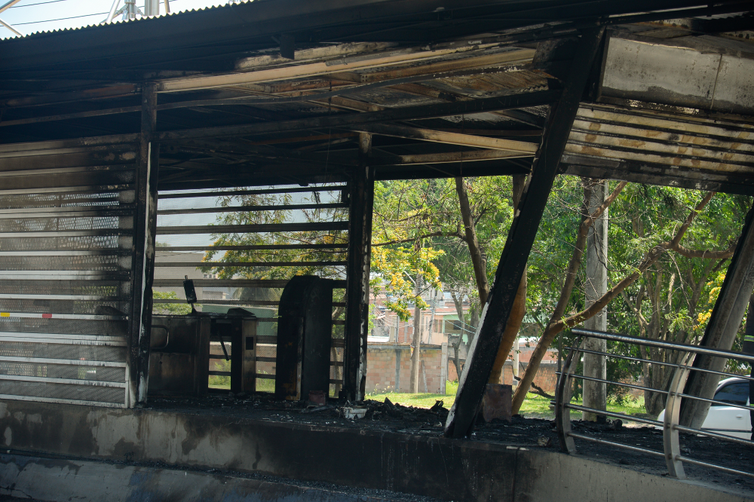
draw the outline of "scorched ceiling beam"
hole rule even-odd
[[[339,127],[346,128],[364,124],[408,120],[413,120],[472,114],[500,110],[529,107],[550,104],[560,95],[560,91],[546,90],[461,102],[404,107],[368,113],[342,114],[335,114],[303,119],[266,123],[193,129],[163,132],[159,136],[161,141],[172,141],[196,138],[240,136],[287,132],[302,130]]]

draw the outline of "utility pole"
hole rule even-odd
[[[419,381],[421,361],[420,355],[421,347],[421,309],[418,302],[421,293],[422,281],[421,275],[419,273],[415,282],[416,296],[414,315],[413,350],[411,364],[410,387],[410,393],[419,393]]]
[[[589,230],[587,241],[587,277],[585,291],[585,303],[587,307],[603,296],[607,291],[608,222],[606,209],[603,214],[597,219]],[[601,410],[606,410],[606,383],[584,380],[583,387],[583,402],[585,407]],[[583,372],[584,376],[606,380],[606,363],[605,356],[595,354],[585,353],[583,359]],[[593,183],[589,197],[588,210],[591,215],[604,203],[608,193],[608,181],[602,181]],[[583,324],[586,329],[598,331],[607,331],[607,313],[604,309]],[[606,348],[606,341],[597,339],[586,339],[585,348],[592,351],[605,352]],[[583,416],[584,420],[596,421],[599,415],[592,413],[584,412]]]

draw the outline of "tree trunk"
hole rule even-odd
[[[412,393],[419,393],[419,382],[421,362],[420,354],[421,350],[421,309],[416,301],[414,312],[413,352],[411,362],[410,391]],[[417,276],[416,285],[416,296],[418,300],[421,291],[421,276]]]
[[[607,292],[607,283],[608,222],[606,209],[595,221],[588,233],[587,244],[587,260],[586,265],[587,271],[585,291],[585,305],[590,306]],[[583,381],[583,406],[599,410],[606,410],[607,393],[605,383],[588,380]],[[607,376],[605,356],[591,353],[583,353],[583,376],[606,380]],[[585,190],[585,200],[589,200],[589,214],[593,213],[606,201],[608,188],[606,180],[594,185],[591,190]],[[604,309],[584,323],[585,328],[597,331],[607,331],[607,313]],[[588,339],[584,342],[585,349],[604,353],[606,349],[606,341],[602,339]],[[589,412],[583,412],[583,420],[597,421],[600,415]]]
[[[468,198],[466,187],[462,177],[456,177],[455,181],[459,202],[462,219],[465,231],[465,238],[471,258],[481,306],[486,304],[489,291],[489,285],[486,270],[486,264],[479,244]]]
[[[462,295],[454,291],[451,291],[451,297],[454,303],[461,328],[461,333],[458,337],[457,341],[451,344],[454,350],[454,354],[453,359],[456,370],[456,373],[459,379],[462,371],[460,363],[460,346],[468,346],[468,344],[464,344],[463,339],[466,325],[464,317]]]

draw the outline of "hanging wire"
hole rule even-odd
[[[98,13],[81,15],[61,18],[39,21],[28,22],[14,23],[14,26],[30,25],[61,21],[68,20],[84,18],[98,16],[104,16],[108,15],[108,12],[101,12],[103,13]]]
[[[9,10],[13,9],[17,9],[27,7],[57,3],[68,1],[69,0],[48,0],[46,1],[21,5],[15,5],[9,8]]]

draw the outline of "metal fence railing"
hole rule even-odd
[[[711,449],[719,448],[720,453],[733,443],[754,449],[754,443],[750,440],[751,428],[748,414],[753,409],[748,401],[748,384],[752,379],[748,376],[711,369],[694,368],[693,364],[696,357],[709,356],[732,360],[749,365],[754,364],[754,356],[734,352],[575,328],[573,332],[577,337],[573,346],[566,348],[569,352],[559,376],[556,398],[556,421],[562,449],[569,453],[577,452],[577,441],[596,443],[609,448],[618,448],[640,454],[663,459],[670,475],[685,480],[684,464],[709,468],[739,476],[754,477],[754,466],[746,470],[746,461],[733,465],[712,461],[717,455]],[[621,387],[625,390],[658,393],[665,397],[665,410],[656,418],[637,416],[621,412],[597,409],[572,402],[574,383],[588,381]],[[651,388],[641,381],[620,381],[580,375],[576,372],[578,364],[584,354],[621,360],[627,363],[663,367],[669,371],[666,388]],[[653,445],[623,442],[610,437],[602,437],[598,434],[581,433],[575,429],[571,421],[571,410],[584,412],[662,431],[662,441]],[[689,395],[684,390],[689,377],[694,372],[706,373],[722,382],[714,396]],[[699,428],[680,424],[682,403],[690,401],[704,402],[710,405],[707,418]],[[621,351],[587,349],[584,342],[590,339],[604,340],[623,347]],[[685,441],[702,437],[715,438],[703,450],[706,455],[698,456],[702,450],[683,447]],[[724,420],[723,411],[732,415],[739,426],[713,425],[711,418]],[[655,359],[642,355],[650,352],[638,348],[652,348],[654,353],[664,353],[664,357]],[[726,392],[726,385],[738,385],[738,398]],[[736,378],[729,381],[725,378]]]

